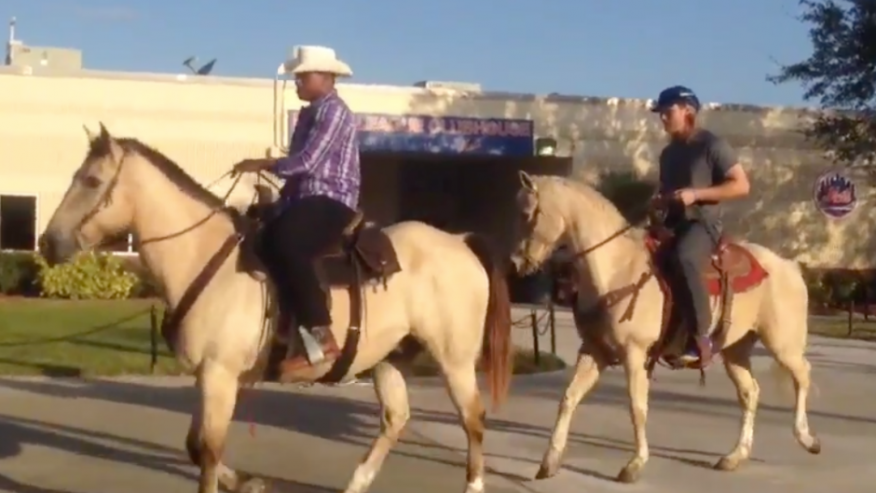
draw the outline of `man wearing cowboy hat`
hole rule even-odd
[[[236,173],[269,171],[286,180],[277,205],[274,219],[266,225],[263,235],[263,255],[277,285],[282,301],[292,308],[307,349],[307,356],[290,356],[284,364],[285,371],[323,363],[328,364],[338,357],[340,351],[330,329],[331,319],[326,297],[318,281],[315,263],[317,257],[340,238],[343,230],[354,218],[358,204],[361,178],[356,119],[335,89],[335,78],[352,76],[351,67],[337,58],[333,49],[317,46],[302,46],[297,48],[295,58],[286,63],[287,72],[295,75],[298,99],[310,103],[301,109],[291,140],[288,156],[278,159],[250,159],[239,162],[233,167]],[[280,331],[292,329],[281,324]]]

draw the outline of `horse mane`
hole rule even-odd
[[[135,138],[124,137],[114,139],[124,151],[137,153],[158,170],[183,192],[194,199],[202,202],[212,208],[220,208],[225,205],[220,198],[205,188],[188,174],[175,162],[157,150]],[[105,157],[109,151],[108,147],[103,145],[92,145],[89,151],[88,159],[97,159]]]
[[[615,217],[619,224],[623,225],[627,224],[627,222],[616,206],[601,193],[590,185],[581,181],[566,177],[551,175],[539,175],[534,177],[536,185],[541,189],[545,184],[549,187],[567,187],[583,196],[595,209],[598,212],[606,213]]]
[[[619,236],[636,241],[642,241],[645,231],[640,227],[630,224],[615,205],[590,184],[570,178],[552,175],[537,175],[532,177],[537,187],[541,188],[556,189],[564,187],[569,191],[575,192],[584,198],[594,211],[605,215],[602,220],[609,219],[615,222],[613,228],[619,231],[629,228]]]

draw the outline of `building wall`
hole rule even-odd
[[[95,73],[87,72],[21,75],[11,68],[0,69],[0,134],[5,138],[0,150],[0,194],[38,194],[41,231],[87,150],[82,124],[95,128],[100,120],[115,134],[136,137],[167,154],[203,183],[211,183],[240,158],[262,156],[271,148],[286,145],[285,111],[300,107],[291,83],[275,106],[272,81],[258,80]],[[875,265],[871,230],[876,217],[870,205],[874,191],[861,179],[856,180],[861,204],[852,217],[840,222],[829,221],[815,209],[811,199],[814,180],[828,165],[794,130],[806,114],[796,110],[725,106],[705,110],[705,125],[727,138],[736,146],[755,183],[752,198],[728,208],[727,223],[731,232],[773,248],[800,261],[823,266],[866,267]],[[538,135],[558,138],[561,152],[574,156],[576,175],[593,181],[604,170],[633,170],[650,175],[664,141],[656,118],[648,112],[645,101],[552,96],[544,97],[497,94],[467,95],[453,92],[383,86],[343,85],[339,90],[355,112],[534,118]],[[381,176],[367,180],[363,200],[374,202],[382,217],[398,207],[394,196],[399,166],[388,161],[384,170],[379,163],[369,163],[365,173]],[[235,194],[233,201],[245,204],[252,194],[247,184]],[[227,180],[212,187],[220,195],[228,185]]]

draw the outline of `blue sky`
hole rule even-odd
[[[18,38],[32,45],[82,48],[87,69],[181,73],[181,60],[196,54],[202,62],[217,57],[214,75],[271,77],[291,46],[298,44],[321,44],[333,47],[355,70],[354,82],[406,84],[425,79],[477,82],[489,90],[646,98],[655,96],[663,87],[680,83],[691,86],[705,101],[763,104],[801,105],[802,89],[794,84],[777,87],[765,81],[765,75],[776,70],[776,61],[787,63],[806,58],[810,48],[806,27],[794,19],[799,10],[796,0],[446,0],[437,1],[387,0],[1,0],[0,15],[4,20],[14,15],[18,17]]]

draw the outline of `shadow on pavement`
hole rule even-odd
[[[237,418],[263,426],[280,428],[337,442],[368,448],[377,433],[379,409],[376,404],[340,397],[265,388],[244,391],[238,406]],[[0,418],[0,436],[19,436],[18,441],[34,442],[92,456],[125,462],[195,480],[182,450],[170,449],[82,430],[66,430],[56,425],[46,425],[17,418]],[[0,386],[63,398],[87,398],[162,409],[188,415],[196,406],[195,392],[189,387],[156,386],[127,381],[117,381],[0,379]],[[441,444],[410,429],[401,443],[421,448],[457,452],[455,459],[435,457],[395,448],[392,454],[461,467],[465,462],[465,450]],[[665,447],[651,444],[652,456],[699,467],[710,467],[715,454],[707,451]],[[490,418],[487,425],[488,432],[497,431],[539,438],[547,446],[552,420],[538,426],[504,419]],[[580,433],[571,433],[570,440],[589,447],[631,453],[634,449],[630,442]],[[412,421],[459,426],[456,413],[417,408],[412,410]],[[626,390],[620,387],[605,393],[605,385],[601,392],[594,394],[592,402],[619,404],[626,408]],[[153,454],[137,453],[87,442],[75,437],[77,433],[82,437],[96,438],[153,450]],[[560,394],[543,390],[551,385],[518,385],[514,393],[528,395],[543,393],[555,401]],[[516,473],[491,471],[521,485],[530,479]],[[488,453],[488,456],[509,459],[535,465],[529,457]],[[601,472],[574,468],[576,472],[600,479],[614,480]],[[735,402],[716,400],[717,405],[732,406],[733,420],[738,418]],[[565,374],[550,377],[565,379]],[[415,393],[411,397],[412,402],[418,401]],[[672,395],[671,399],[688,398]]]
[[[30,445],[49,447],[77,455],[132,465],[197,482],[197,474],[181,451],[173,448],[161,446],[148,442],[121,437],[115,435],[56,424],[51,424],[28,419],[0,415],[0,459],[12,458],[20,454],[25,446]],[[337,490],[317,485],[302,483],[280,478],[265,477],[270,483],[272,492],[281,493],[329,493]],[[22,483],[6,476],[0,475],[0,491],[11,491],[17,493],[69,493],[68,491],[49,489]],[[131,451],[130,447],[141,449],[146,452]],[[106,445],[96,441],[111,443]]]
[[[336,442],[368,447],[377,433],[379,409],[375,403],[357,400],[372,393],[367,388],[321,389],[291,392],[286,389],[264,387],[244,390],[238,406],[237,419],[268,427],[275,427]],[[0,458],[15,456],[28,443],[64,450],[75,454],[130,464],[195,481],[195,473],[182,450],[183,436],[179,437],[180,448],[167,447],[113,435],[27,419],[0,415]],[[196,394],[190,386],[159,386],[144,382],[116,380],[55,380],[0,378],[0,387],[49,396],[58,399],[92,399],[165,410],[189,416],[196,407]],[[652,407],[692,414],[709,414],[737,421],[740,411],[731,392],[725,398],[652,389]],[[401,446],[393,450],[393,454],[457,467],[463,476],[464,450],[439,443],[409,427]],[[558,402],[570,372],[517,380],[512,393],[521,398],[517,405],[527,406],[526,398]],[[583,405],[597,403],[624,411],[617,419],[626,421],[627,392],[621,375],[608,376]],[[489,418],[487,438],[492,430],[538,438],[546,447],[554,416],[540,426],[498,417]],[[716,453],[701,450],[665,447],[651,443],[652,456],[699,467],[710,467]],[[442,389],[442,399],[434,405],[439,409],[412,408],[412,422],[428,422],[458,427],[458,419],[450,404]],[[594,435],[572,432],[570,440],[586,447],[629,453],[634,449],[630,442]],[[273,492],[298,491],[322,493],[336,490],[317,485],[300,484],[276,477]],[[23,493],[66,493],[27,486],[0,475],[0,488]],[[810,410],[812,416],[872,424],[875,419]],[[442,383],[438,380],[425,380],[412,387],[411,400],[415,404],[420,393],[431,392]],[[490,470],[491,474],[499,475],[525,488],[529,478],[512,472]],[[603,480],[614,480],[602,472],[570,465],[569,470]],[[781,414],[782,421],[794,419],[788,407],[762,405],[760,409]],[[535,465],[537,461],[513,453],[509,455],[490,453],[486,455]],[[456,452],[451,457],[432,457],[428,449]],[[321,395],[330,392],[352,396]],[[707,439],[702,445],[716,445]]]
[[[30,445],[49,447],[78,455],[130,464],[190,479],[195,477],[190,473],[180,468],[187,465],[178,451],[146,442],[115,436],[110,434],[54,424],[50,424],[28,419],[0,415],[0,459],[12,458],[20,454],[25,446]],[[24,484],[0,475],[0,490],[11,491],[18,493],[66,493],[59,490],[53,490]],[[135,452],[125,448],[133,446],[150,452]],[[99,444],[94,440],[109,442],[118,446]]]
[[[8,491],[18,493],[70,493],[72,492],[61,490],[43,488],[18,482],[13,479],[0,474],[0,491]]]

